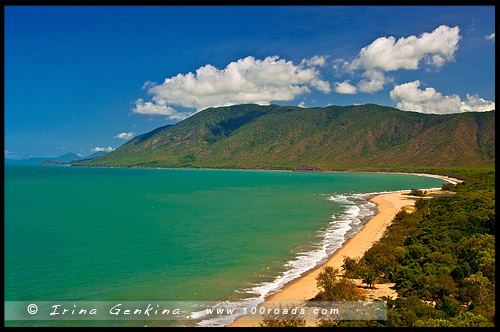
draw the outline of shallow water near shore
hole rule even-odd
[[[409,189],[440,187],[445,181],[438,179],[404,174],[366,173],[321,173],[270,171],[151,169],[89,168],[54,166],[21,166],[5,165],[5,301],[206,301],[233,300],[255,303],[326,259],[349,237],[361,229],[363,224],[376,210],[365,198],[368,193]],[[72,326],[147,325],[148,321],[6,321],[7,326]],[[228,321],[205,321],[201,316],[200,326],[223,325]]]

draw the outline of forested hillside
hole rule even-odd
[[[264,106],[248,104],[206,109],[174,125],[169,125],[136,137],[114,151],[91,161],[77,163],[84,166],[159,167],[289,169],[305,167],[327,170],[392,170],[411,167],[493,166],[495,157],[495,111],[439,115],[400,111],[396,109],[372,104],[353,106],[330,106],[323,108],[306,108],[274,105]]]

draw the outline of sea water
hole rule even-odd
[[[4,177],[5,258],[5,301],[233,301],[239,305],[257,304],[288,282],[324,261],[350,237],[363,227],[363,223],[376,213],[376,206],[365,199],[370,193],[425,188],[439,187],[445,182],[439,179],[405,174],[217,170],[102,168],[6,165]],[[153,325],[158,322],[134,321],[5,321],[7,326],[62,326]],[[230,323],[234,316],[208,320],[201,315],[196,323],[202,326],[216,326]]]

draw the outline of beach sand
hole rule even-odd
[[[405,193],[394,193],[382,194],[372,197],[370,201],[376,203],[378,208],[378,213],[364,225],[363,229],[350,239],[329,258],[327,262],[286,285],[278,292],[266,298],[265,302],[276,301],[307,301],[316,295],[319,291],[316,285],[316,278],[323,268],[327,266],[331,266],[340,270],[345,256],[355,258],[360,258],[372,245],[383,237],[385,231],[397,213],[405,206],[413,206],[418,198],[405,195]],[[254,318],[250,320],[245,320],[245,316],[240,316],[232,323],[226,326],[231,327],[242,327],[259,326],[259,321]]]
[[[359,258],[376,242],[380,240],[395,216],[403,207],[408,208],[408,211],[412,211],[415,203],[419,198],[407,195],[408,192],[402,192],[379,194],[368,200],[377,204],[378,212],[375,216],[366,223],[360,232],[346,242],[322,265],[306,273],[299,278],[292,281],[276,293],[271,295],[264,300],[268,302],[306,301],[314,297],[319,291],[316,284],[316,278],[324,267],[329,266],[340,269],[343,263],[344,257]],[[226,327],[259,327],[259,320],[254,317],[250,320],[244,318],[247,316],[241,316]],[[419,173],[400,173],[439,178],[456,184],[464,181],[455,178],[439,175]],[[314,322],[307,321],[305,326],[315,326]]]
[[[455,178],[441,175],[428,174],[422,173],[401,173],[404,174],[409,174],[421,176],[431,177],[438,178],[448,181],[450,181],[455,184],[461,183],[464,181]]]

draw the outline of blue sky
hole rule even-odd
[[[353,6],[290,6],[128,7],[5,6],[4,66],[5,70],[5,158],[54,157],[70,152],[86,156],[98,150],[117,148],[130,138],[167,124],[173,124],[206,107],[245,103],[296,105],[308,107],[373,103],[426,113],[447,113],[490,110],[495,106],[495,8],[491,6]]]

